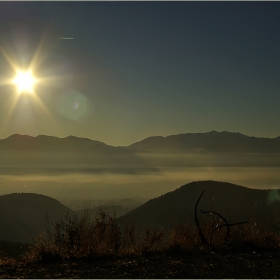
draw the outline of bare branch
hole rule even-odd
[[[203,211],[201,210],[202,213],[206,214],[206,213],[210,214],[214,214],[220,217],[225,223],[223,226],[227,226],[227,233],[225,239],[227,239],[230,235],[230,230],[229,225],[227,221],[223,216],[216,212],[212,211]],[[212,238],[213,232],[217,230],[217,226],[216,229],[213,230],[211,234],[210,240],[210,244],[211,244],[211,240]],[[218,227],[219,229],[219,226]]]
[[[230,237],[230,227],[232,226],[244,224],[250,222],[243,222],[233,223],[229,224],[225,218],[220,214],[214,211],[207,211],[199,210],[204,214],[212,214],[216,215],[221,218],[224,222],[225,223],[221,225],[217,225],[211,233],[209,243],[208,241],[205,237],[202,232],[199,224],[199,220],[197,216],[197,210],[198,204],[201,198],[204,193],[204,191],[203,190],[197,201],[195,207],[195,221],[199,234],[201,241],[202,244],[211,247],[212,239],[214,233],[219,229],[223,227],[227,227],[227,231],[226,236],[224,240],[225,240]]]
[[[202,191],[202,192],[196,203],[195,208],[195,222],[198,230],[202,245],[210,246],[209,242],[207,240],[204,236],[200,228],[198,216],[197,218],[197,207],[199,202],[201,198],[204,193],[204,191]]]
[[[227,226],[229,228],[231,226],[233,226],[243,224],[248,223],[250,222],[240,222],[236,223],[228,224],[223,224],[219,226],[216,227],[212,232],[210,238],[210,243],[211,245],[212,237],[215,231],[225,226]],[[228,237],[228,234],[225,238],[225,241]]]

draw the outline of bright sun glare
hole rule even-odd
[[[5,130],[10,120],[12,115],[15,110],[24,110],[24,106],[17,106],[22,96],[26,94],[30,102],[35,103],[46,115],[57,128],[58,126],[54,118],[37,93],[38,87],[42,82],[46,84],[52,80],[55,80],[59,78],[58,76],[45,78],[43,77],[35,77],[33,73],[37,71],[38,61],[41,62],[46,58],[44,56],[40,56],[47,34],[47,29],[41,39],[33,55],[29,65],[25,65],[24,69],[20,68],[22,64],[18,64],[13,58],[13,54],[4,49],[0,44],[0,56],[3,56],[9,65],[15,75],[14,77],[9,77],[5,80],[0,79],[0,86],[14,85],[17,89],[17,94],[12,94],[11,104],[6,117],[4,121],[3,125],[1,125],[0,130]]]
[[[31,93],[33,92],[33,88],[36,82],[36,80],[33,76],[31,72],[25,72],[22,71],[18,72],[13,81],[14,83],[17,87],[19,93],[28,92],[26,93]]]

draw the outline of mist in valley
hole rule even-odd
[[[196,155],[182,156],[170,156],[167,158],[159,155],[152,157],[151,155],[145,159],[155,166],[157,161],[160,167],[142,170],[140,168],[137,173],[132,170],[131,174],[128,172],[131,167],[126,167],[126,172],[106,170],[106,168],[93,172],[84,171],[82,166],[69,169],[63,167],[67,172],[62,173],[59,168],[50,172],[47,167],[44,173],[39,172],[35,169],[31,172],[22,168],[20,174],[1,174],[0,179],[0,195],[17,192],[23,192],[43,194],[54,198],[68,205],[74,205],[76,201],[79,205],[90,202],[94,205],[109,204],[121,204],[124,206],[128,203],[119,202],[123,199],[134,200],[136,205],[175,189],[183,185],[193,181],[206,180],[211,180],[228,182],[252,188],[261,189],[272,189],[279,188],[280,174],[278,166],[262,166],[259,162],[255,161],[255,166],[236,166],[237,164],[222,167],[222,161],[228,162],[225,156],[219,156],[221,162],[217,163],[217,157],[195,156]],[[270,165],[279,159],[275,156],[272,160],[265,156],[261,156],[264,160],[268,160]],[[207,163],[212,162],[212,166],[203,166],[203,162],[201,158]],[[236,158],[237,163],[240,159],[235,155],[230,156]],[[244,156],[250,160],[250,156]]]

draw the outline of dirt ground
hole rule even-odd
[[[158,278],[162,279],[169,278],[219,278],[223,279],[234,278],[261,278],[280,279],[280,252],[271,250],[270,251],[260,252],[255,251],[249,252],[225,252],[183,253],[179,254],[169,253],[156,253],[140,257],[114,257],[73,260],[62,260],[28,264],[6,265],[0,265],[0,278],[51,278],[55,279],[70,278],[96,279],[121,278],[139,279],[144,278]]]

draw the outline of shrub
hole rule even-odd
[[[45,234],[40,234],[26,257],[32,260],[47,260],[56,257],[63,258],[93,256],[114,254],[118,251],[121,241],[121,234],[115,218],[110,217],[106,213],[101,211],[95,219],[90,219],[89,211],[85,211],[84,215],[70,217],[67,215],[61,220],[53,225],[52,231],[49,231]]]
[[[212,235],[212,239],[210,243],[211,234],[218,224],[220,218],[210,216],[201,224],[200,229],[203,234],[209,243],[209,247],[202,243],[198,229],[190,225],[175,225],[168,235],[163,230],[147,228],[145,232],[141,234],[141,230],[136,228],[135,224],[127,226],[122,232],[116,220],[101,209],[95,218],[90,217],[90,209],[86,209],[82,216],[71,216],[66,215],[63,219],[53,224],[45,234],[40,234],[34,244],[24,256],[25,261],[31,262],[38,261],[53,261],[57,259],[66,258],[100,257],[100,256],[141,255],[148,252],[161,251],[171,251],[175,253],[188,252],[192,251],[230,249],[246,250],[254,248],[275,248],[280,246],[280,235],[266,230],[253,223],[235,226],[231,227],[230,235],[228,236],[226,232],[226,227],[219,228]]]

